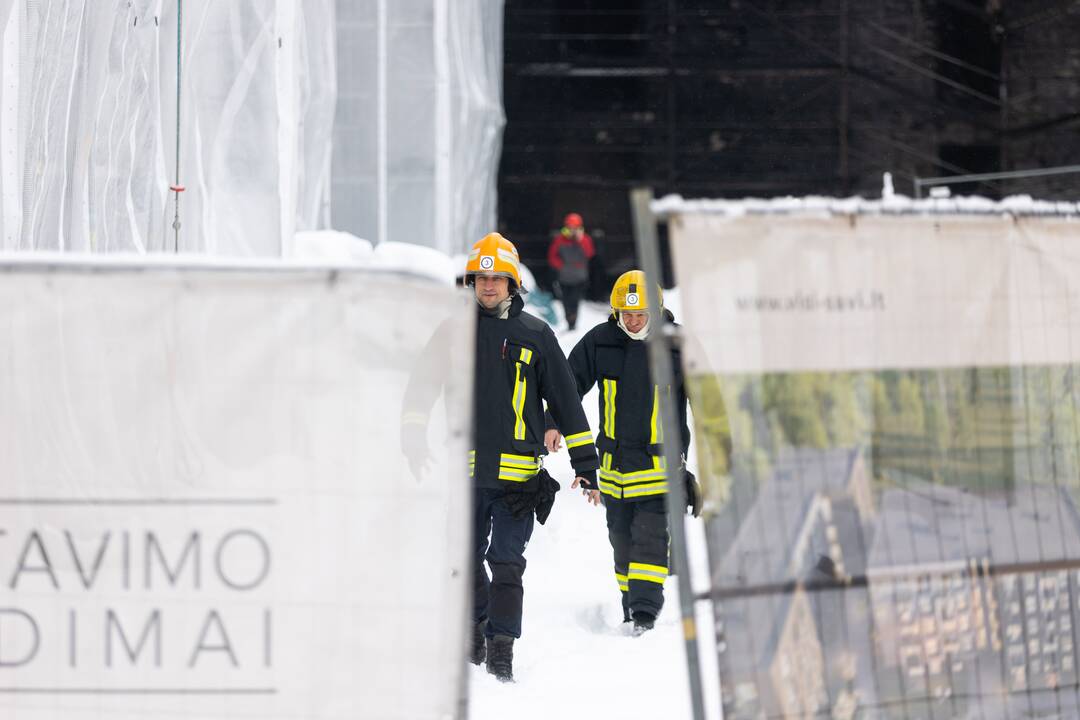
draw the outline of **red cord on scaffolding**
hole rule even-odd
[[[179,236],[181,224],[180,215],[180,193],[184,192],[185,188],[180,181],[181,124],[181,86],[182,64],[182,10],[183,0],[177,0],[177,58],[176,81],[176,126],[175,149],[175,181],[170,187],[170,191],[174,193],[174,219],[172,225],[175,234],[174,245],[174,253],[179,253]]]

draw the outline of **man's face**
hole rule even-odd
[[[621,313],[624,325],[631,332],[636,333],[641,331],[646,325],[649,317],[648,312],[624,312]]]
[[[575,227],[570,229],[571,235],[574,239],[580,240],[584,234],[584,229],[581,227]]]
[[[509,279],[503,276],[494,276],[476,275],[474,281],[474,292],[479,303],[486,309],[493,309],[509,297]]]

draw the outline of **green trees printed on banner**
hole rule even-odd
[[[706,496],[720,502],[726,501],[729,488],[730,468],[733,451],[731,443],[732,436],[750,432],[750,427],[743,427],[733,434],[720,381],[715,375],[700,375],[688,384],[692,400],[694,423],[694,435],[697,439],[698,463],[698,476]],[[739,417],[743,419],[749,418],[745,414]]]
[[[764,478],[773,458],[785,447],[865,447],[879,486],[910,477],[982,491],[1010,490],[1021,482],[1063,482],[1080,487],[1080,391],[1076,388],[1077,366],[956,368],[851,372],[812,372],[694,377],[690,384],[699,448],[705,447],[701,476],[715,499],[721,499],[731,467],[742,467],[750,477]]]

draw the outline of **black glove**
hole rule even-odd
[[[540,485],[538,502],[535,508],[536,518],[539,523],[543,526],[549,516],[554,504],[556,494],[561,488],[560,484],[544,470],[541,470],[539,474]]]
[[[702,494],[700,485],[697,480],[695,475],[687,469],[683,468],[687,507],[688,514],[692,514],[693,517],[700,517],[702,506]]]

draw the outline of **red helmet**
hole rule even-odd
[[[564,226],[571,229],[583,227],[583,220],[581,215],[577,213],[568,213],[564,219]]]

